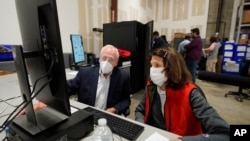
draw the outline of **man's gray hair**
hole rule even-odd
[[[114,50],[116,53],[117,58],[115,59],[119,59],[119,52],[117,48],[115,46],[108,44],[109,45],[105,45],[104,48],[103,46],[100,52],[100,56],[105,48],[106,49]]]

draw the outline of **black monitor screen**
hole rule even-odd
[[[26,130],[32,134],[36,134],[44,130],[49,127],[59,123],[61,119],[57,120],[59,121],[53,121],[57,117],[63,117],[57,115],[60,114],[65,115],[66,117],[71,115],[70,111],[69,96],[67,90],[67,86],[64,62],[62,48],[61,40],[59,23],[57,11],[56,0],[24,0],[26,1],[15,0],[16,7],[21,34],[23,45],[22,49],[24,54],[19,57],[20,58],[24,55],[25,64],[29,77],[31,88],[33,92],[33,96],[37,93],[36,99],[48,105],[48,110],[43,111],[45,112],[36,111],[37,124],[41,127],[33,127],[38,129],[36,131],[32,129],[28,126]],[[21,121],[16,123],[25,128],[23,124],[22,126],[23,121]],[[21,87],[28,88],[29,86],[20,85]],[[49,123],[48,127],[43,125]],[[27,98],[30,95],[25,94]],[[28,75],[23,73],[22,75]],[[27,118],[23,118],[24,121]],[[20,81],[19,83],[24,83]],[[66,120],[64,118],[61,120]]]
[[[72,48],[73,60],[75,64],[80,63],[82,63],[86,61],[85,59],[84,48],[83,44],[82,37],[81,35],[73,34],[71,34],[70,37]]]

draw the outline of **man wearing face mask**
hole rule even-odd
[[[71,96],[77,94],[78,101],[113,113],[119,114],[123,114],[127,115],[129,111],[128,110],[131,102],[130,95],[130,80],[129,75],[127,72],[116,67],[118,63],[119,55],[118,49],[111,45],[106,45],[101,49],[99,61],[100,65],[85,67],[80,68],[79,72],[77,73],[76,77],[71,80],[68,80],[67,85],[68,92]],[[41,102],[37,102],[39,103],[34,104],[34,110],[38,110],[48,106]],[[23,110],[19,115],[25,114],[25,110]]]
[[[230,133],[229,126],[219,115],[214,108],[210,106],[208,102],[196,85],[193,84],[191,75],[185,64],[185,62],[181,55],[174,49],[165,47],[155,49],[151,52],[150,59],[151,68],[150,69],[150,78],[146,84],[145,93],[135,110],[135,116],[137,121],[148,124],[155,127],[180,135],[179,139],[173,139],[169,141],[229,141],[229,137]]]
[[[84,67],[80,69],[77,75],[74,79],[68,81],[68,90],[70,94],[77,94],[78,98],[78,101],[113,113],[121,114],[125,112],[129,107],[131,102],[130,97],[130,92],[129,75],[127,72],[116,67],[118,63],[119,55],[118,49],[111,45],[105,45],[101,50],[99,60],[100,65],[93,66],[89,67]]]

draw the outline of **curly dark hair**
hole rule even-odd
[[[213,36],[211,36],[210,39],[210,43],[217,42],[217,37]]]
[[[157,48],[151,51],[150,54],[150,60],[151,62],[152,56],[157,56],[163,58],[163,61],[165,74],[168,78],[166,85],[173,88],[173,89],[177,89],[181,87],[185,84],[192,81],[192,78],[190,73],[183,58],[174,48],[170,47],[160,47],[162,48]]]

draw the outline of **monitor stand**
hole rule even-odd
[[[24,130],[12,122],[10,125],[10,130],[6,131],[6,135],[11,138],[11,141],[56,141],[64,139],[66,135],[69,141],[73,141],[79,140],[89,135],[89,133],[93,131],[94,127],[94,119],[93,114],[83,110],[79,110],[75,112],[68,118],[68,119],[61,123],[48,129],[49,130],[45,130],[39,134],[35,135],[32,135],[28,133]],[[46,120],[43,121],[46,122]]]
[[[32,123],[32,122],[28,120],[26,115],[21,116],[15,119],[14,119],[13,123],[14,123],[32,135],[35,135],[44,131],[66,120],[67,118],[68,120],[68,116],[65,115],[49,107],[48,107],[35,111],[36,121],[36,123]]]

